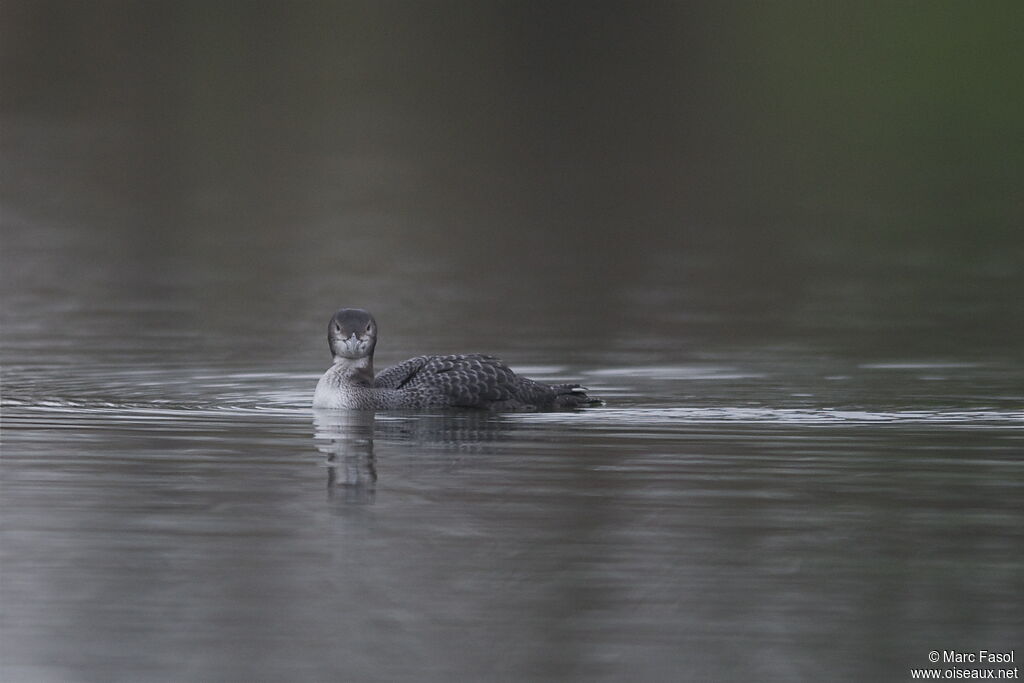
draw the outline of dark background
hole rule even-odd
[[[131,328],[162,334],[205,328],[183,351],[224,355],[211,339],[268,327],[258,350],[274,362],[323,360],[321,343],[295,348],[295,331],[317,329],[340,304],[373,308],[394,345],[431,347],[432,327],[459,324],[468,344],[488,344],[561,326],[593,348],[640,336],[695,348],[749,337],[776,343],[807,342],[854,356],[890,356],[895,345],[914,355],[1016,354],[1024,325],[1020,304],[1024,206],[1024,52],[1019,29],[1024,12],[1017,3],[405,3],[5,2],[0,10],[5,315],[27,315],[13,294],[44,281],[58,298],[86,301],[85,325],[113,298],[136,297]],[[40,267],[29,255],[42,244],[63,254]],[[153,300],[165,301],[164,315],[152,315]]]

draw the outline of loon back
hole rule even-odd
[[[418,403],[431,407],[439,406],[499,410],[542,410],[579,407],[601,402],[587,396],[584,390],[577,384],[547,385],[518,375],[496,357],[480,354],[458,354],[454,355],[428,355],[416,357],[382,371],[375,379],[374,387],[401,391]]]

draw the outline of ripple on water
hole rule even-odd
[[[660,380],[682,380],[721,381],[743,379],[756,379],[764,377],[764,374],[740,371],[733,367],[723,366],[693,365],[665,365],[663,366],[646,366],[602,369],[586,371],[586,376],[617,378],[638,378]]]
[[[891,370],[910,370],[933,369],[969,369],[973,368],[984,367],[985,363],[975,362],[886,362],[882,363],[864,363],[857,366],[862,369]]]
[[[807,426],[845,424],[970,424],[987,425],[996,424],[1024,428],[1024,412],[1001,410],[903,410],[881,411],[848,410],[827,408],[803,409],[730,407],[671,407],[597,408],[570,414],[545,413],[533,414],[516,414],[513,418],[530,421],[549,421],[570,420],[574,422],[593,422],[603,424],[634,425],[744,423],[750,424]]]
[[[765,374],[741,371],[730,365],[691,364],[575,369],[552,365],[517,367],[520,372],[548,381],[586,380],[593,393],[610,401],[608,406],[571,413],[509,415],[512,420],[599,424],[666,426],[685,424],[733,424],[809,426],[843,424],[923,424],[1024,426],[1024,411],[990,407],[966,409],[945,408],[927,409],[914,407],[879,410],[838,407],[821,400],[818,405],[787,407],[750,403],[764,392],[758,387],[756,396],[740,391],[716,397],[713,404],[692,405],[692,397],[673,392],[667,381],[715,381],[726,385],[737,380],[763,379]],[[96,367],[79,370],[72,378],[46,383],[26,372],[8,373],[4,395],[5,423],[12,426],[10,408],[17,409],[18,415],[66,414],[114,420],[180,420],[224,417],[229,414],[293,417],[311,414],[309,399],[319,373],[257,372],[246,369],[219,371],[214,368],[126,368]],[[873,369],[918,370],[925,368],[976,368],[980,363],[951,363],[902,362],[865,364],[859,367]],[[787,391],[786,395],[814,400],[812,393]],[[635,378],[645,384],[643,392],[626,384]],[[827,379],[845,379],[849,376],[828,374]]]

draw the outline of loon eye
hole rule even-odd
[[[365,331],[368,333],[371,332],[372,324],[367,324]]]
[[[340,332],[340,325],[336,323],[335,322],[332,326],[333,331],[336,333]]]

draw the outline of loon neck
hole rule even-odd
[[[347,358],[335,356],[334,361],[335,371],[345,379],[354,384],[372,387],[374,382],[373,360],[372,356],[367,356],[359,358]]]

